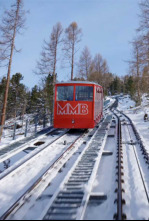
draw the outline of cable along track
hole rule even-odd
[[[83,219],[84,215],[89,199],[94,181],[102,155],[107,137],[108,131],[112,118],[111,114],[105,120],[97,130],[84,150],[75,164],[62,184],[57,192],[54,194],[42,215],[40,219],[47,220],[78,220]]]
[[[117,130],[117,167],[116,165],[117,173],[117,189],[115,191],[117,194],[117,198],[115,202],[116,204],[117,202],[117,214],[114,215],[114,219],[117,220],[122,220],[126,219],[126,215],[124,214],[123,213],[123,204],[125,204],[125,202],[123,198],[123,193],[124,191],[122,187],[122,183],[124,182],[123,177],[124,173],[123,172],[123,158],[122,143],[122,139],[121,122],[119,117],[116,113],[115,115],[118,121]]]

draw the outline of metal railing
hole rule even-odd
[[[3,129],[2,140],[5,139],[9,138],[13,140],[22,136],[26,137],[31,136],[42,130],[48,127],[53,125],[53,118],[52,114],[46,114],[40,115],[42,114],[38,114],[34,115],[27,115],[22,119],[17,118],[14,120],[7,120],[5,124],[6,125],[0,126],[0,130],[3,126]]]

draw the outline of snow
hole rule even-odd
[[[32,114],[27,114],[25,115],[23,120],[18,119],[20,118],[18,117],[15,119],[11,119],[7,120],[5,125],[6,127],[6,129],[4,129],[2,139],[0,142],[0,149],[2,149],[9,145],[14,144],[14,143],[23,140],[25,136],[25,132],[26,120],[28,120],[28,126],[27,137],[29,137],[35,134],[35,124],[33,123],[35,118],[36,117]],[[108,97],[105,97],[104,105],[105,103],[105,108],[107,108],[113,104],[115,100],[115,98],[107,96]],[[14,123],[17,123],[18,125],[22,125],[22,128],[18,129],[16,129],[16,133],[15,140],[13,140],[14,127]],[[37,131],[39,131],[43,129],[43,125],[37,125]],[[46,126],[48,127],[51,126],[50,119],[49,119]]]
[[[104,109],[106,109],[112,105],[115,101],[115,98],[107,96],[106,95],[104,102]]]
[[[51,179],[51,175],[46,176],[46,178],[44,178],[44,183],[38,184],[41,185],[37,187],[37,190],[34,190],[32,194],[31,192],[30,200],[26,202],[24,206],[22,206],[14,216],[10,215],[10,219],[15,220],[38,220],[41,215],[42,211],[44,210],[52,196],[60,187],[62,183],[68,174],[68,173],[75,163],[80,155],[80,154],[84,149],[86,145],[85,145],[83,141],[87,141],[89,140],[88,136],[84,136],[83,140],[78,141],[75,148],[72,150],[70,150],[74,152],[73,156],[71,152],[71,156],[72,157],[68,156],[69,160],[66,159],[66,163],[63,167],[63,163],[59,163],[61,164],[60,166],[61,170],[57,173],[60,167],[56,166],[54,173],[52,173],[53,179]]]
[[[0,216],[16,201],[32,184],[36,180],[44,173],[47,169],[67,148],[76,138],[76,134],[70,136],[66,135],[60,140],[59,140],[54,144],[49,146],[39,154],[16,170],[0,181]],[[125,183],[123,185],[125,192],[122,197],[126,200],[126,205],[124,205],[124,211],[127,215],[127,219],[146,219],[149,217],[148,202],[144,190],[144,186],[143,186],[135,155],[136,154],[140,164],[147,189],[148,192],[149,188],[149,178],[147,166],[140,151],[139,145],[136,145],[135,152],[132,146],[127,144],[123,144],[124,178]],[[117,197],[115,190],[117,188],[116,175],[117,136],[114,137],[108,137],[104,150],[107,151],[113,152],[113,155],[107,156],[102,156],[97,172],[96,179],[91,181],[95,185],[86,190],[95,195],[101,193],[107,197],[107,200],[102,201],[99,205],[89,204],[88,203],[84,218],[86,220],[112,220],[118,205],[113,203]],[[66,164],[62,171],[57,176],[57,171],[56,169],[48,180],[44,179],[44,182],[40,188],[40,191],[35,192],[25,206],[21,207],[13,218],[14,219],[39,219],[43,210],[47,208],[52,195],[62,186],[81,157],[80,153],[85,150],[83,145],[78,150]],[[145,148],[149,151],[149,121],[144,123],[144,114],[149,112],[149,98],[145,93],[142,97],[142,102],[140,106],[136,107],[136,103],[131,99],[129,95],[119,96],[119,100],[118,109],[123,112],[131,118],[145,145]],[[10,160],[12,168],[26,159],[37,151],[45,146],[47,141],[45,140],[45,144],[27,155],[20,152]],[[127,142],[132,139],[136,142],[136,138],[132,135],[133,133],[131,127],[127,128],[127,124],[126,126],[122,126],[123,137],[123,141]],[[106,97],[105,102],[105,109],[106,109],[115,102],[115,98],[111,97]],[[0,149],[10,142],[13,143],[16,141],[11,141],[12,138],[8,137],[3,139],[1,144]],[[116,134],[116,128],[111,128],[108,134]],[[62,145],[66,139],[67,141],[67,145]],[[22,139],[23,135],[21,135],[16,139]],[[53,179],[48,186],[49,179]],[[43,194],[39,197],[39,192]],[[32,142],[30,146],[34,146]]]
[[[120,99],[119,98],[119,102],[118,109],[122,111],[131,118],[131,119],[136,127],[137,130],[141,136],[142,139],[144,143],[147,150],[149,151],[149,120],[148,122],[144,122],[144,114],[147,113],[148,113],[149,116],[149,98],[145,93],[142,97],[142,102],[140,106],[136,107],[135,108],[135,103],[129,96],[125,96]]]
[[[131,99],[129,95],[124,96],[120,97],[119,98],[119,103],[118,108],[121,110],[125,111],[134,107],[135,107],[135,102],[132,100]]]
[[[145,193],[145,188],[149,197],[149,182],[148,167],[141,153],[139,143],[134,146],[128,144],[127,143],[131,140],[136,141],[136,138],[134,134],[130,125],[122,125],[122,135],[123,137],[122,141],[126,143],[123,145],[124,179],[125,183],[124,184],[125,193],[122,193],[127,205],[124,206],[124,213],[127,214],[127,219],[132,220],[137,220],[148,219],[149,215],[148,204],[148,199]],[[119,102],[118,109],[123,112],[131,119],[137,130],[143,142],[146,149],[149,153],[149,121],[145,122],[144,117],[145,113],[149,114],[149,98],[145,93],[142,97],[142,101],[140,106],[136,106],[135,102],[128,96],[124,96],[119,98]],[[145,183],[142,182],[142,176]],[[141,168],[139,170],[138,164]],[[126,119],[123,116],[122,119]]]
[[[140,149],[138,144],[134,146],[127,144],[127,142],[131,140],[136,141],[134,134],[130,125],[123,125],[122,128],[122,141],[125,142],[126,144],[123,144],[123,154],[124,176],[124,181],[123,188],[125,189],[125,193],[123,193],[123,196],[126,202],[126,204],[123,208],[124,213],[127,214],[127,219],[130,220],[141,220],[148,219],[149,216],[148,201],[144,188],[143,181],[142,183],[142,178],[146,181],[146,189],[148,193],[148,184],[149,182],[148,169],[146,165],[142,155],[141,154]],[[138,166],[138,162],[141,168],[141,169],[142,177],[140,176],[140,171]]]
[[[37,154],[42,150],[46,148],[47,145],[51,145],[49,144],[51,143],[59,137],[63,135],[68,130],[60,130],[59,129],[58,134],[50,136],[42,135],[37,138],[31,140],[30,142],[26,143],[19,147],[11,151],[0,157],[0,171],[2,171],[3,172],[1,175],[0,173],[0,178],[14,170],[14,169],[28,160],[32,157]],[[36,143],[39,141],[44,141],[44,144],[40,146],[35,146],[35,142]],[[9,168],[6,168],[7,170],[4,172],[3,171],[5,170],[5,162],[8,163]],[[30,147],[30,151],[26,150]]]
[[[116,198],[115,190],[117,186],[116,181],[115,183],[116,178],[115,173],[116,175],[116,168],[115,170],[116,162],[116,148],[115,148],[117,141],[116,136],[113,138],[108,138],[105,145],[105,151],[109,151],[113,152],[113,155],[109,156],[104,156],[101,158],[101,162],[99,167],[92,191],[92,195],[93,194],[103,193],[106,197],[107,195],[107,200],[103,200],[100,204],[89,204],[86,211],[84,219],[87,220],[113,220],[113,217],[116,212],[116,204],[114,204],[114,202]],[[112,129],[112,133],[116,135],[116,128]]]
[[[46,171],[49,167],[68,147],[68,146],[79,136],[75,134],[73,135],[67,134],[60,140],[59,140],[52,145],[51,145],[44,150],[33,158],[28,161],[12,173],[8,175],[8,176],[1,180],[0,185],[0,190],[1,188],[0,195],[0,202],[1,200],[0,207],[0,216],[17,200],[32,184],[36,180]],[[67,139],[67,145],[63,145],[65,139],[66,141]]]
[[[35,122],[34,124],[35,119],[35,115],[31,114],[26,114],[25,116],[24,114],[24,119],[22,120],[18,117],[15,119],[10,119],[6,121],[4,130],[3,131],[2,141],[1,139],[0,143],[0,149],[4,148],[9,145],[21,140],[25,137],[25,132],[26,122],[28,119],[28,126],[27,133],[27,137],[29,137],[35,134]],[[15,123],[20,126],[22,127],[18,129],[16,129],[15,141],[14,139],[13,141],[14,126]],[[36,131],[39,131],[43,129],[43,125],[40,125],[39,122],[38,122]],[[52,124],[48,121],[50,121],[50,116],[46,125],[46,127],[48,127]]]

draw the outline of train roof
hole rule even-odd
[[[84,81],[70,81],[66,82],[59,82],[55,84],[57,85],[61,84],[59,85],[64,84],[84,84],[93,85],[97,85],[101,87],[102,87],[102,86],[94,82]]]

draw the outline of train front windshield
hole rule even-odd
[[[75,86],[58,86],[57,89],[57,101],[73,101],[74,87]]]
[[[75,89],[75,101],[91,101],[89,102],[93,101],[93,86],[74,86],[76,87],[72,86],[58,86],[57,89],[57,101],[73,101],[74,99],[74,87]]]
[[[91,86],[76,86],[76,90],[75,99],[77,101],[93,101],[93,87]]]

